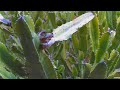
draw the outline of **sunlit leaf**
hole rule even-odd
[[[105,53],[108,48],[110,38],[110,34],[111,33],[107,32],[103,34],[100,40],[97,52],[96,51],[96,56],[95,57],[96,63],[100,62],[103,58],[105,54]]]
[[[98,50],[99,39],[100,33],[99,29],[99,25],[97,16],[95,16],[95,17],[90,23],[90,34],[89,32],[92,44],[92,48],[94,53],[96,53],[97,48]]]
[[[54,43],[56,41],[61,41],[69,39],[73,33],[75,33],[78,29],[79,28],[80,28],[84,25],[86,24],[94,18],[94,16],[92,12],[87,12],[89,13],[86,13],[80,16],[72,21],[68,22],[69,23],[64,24],[61,26],[53,30],[53,34],[54,36],[49,43]]]
[[[0,67],[0,76],[4,79],[17,79],[17,78],[13,73],[8,71],[4,68]]]

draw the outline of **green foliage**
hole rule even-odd
[[[48,16],[52,24],[53,28],[56,28],[56,20],[55,13],[48,13]]]
[[[19,38],[20,38],[20,42],[22,46],[26,60],[27,61],[25,65],[28,71],[26,72],[30,73],[28,77],[29,78],[45,78],[44,72],[42,67],[40,63],[39,62],[39,58],[38,53],[34,44],[32,40],[33,39],[31,33],[31,28],[28,27],[30,27],[28,23],[25,21],[24,16],[19,16],[21,17],[17,20],[16,25],[16,29],[15,29],[17,33]],[[39,69],[39,70],[37,69],[38,67]]]
[[[110,35],[110,33],[108,32],[106,33],[104,33],[100,39],[99,46],[98,47],[98,51],[97,49],[95,60],[96,58],[96,63],[98,63],[102,60],[104,56],[106,51],[107,51],[109,43]]]
[[[111,27],[109,28],[113,30],[116,29],[117,20],[116,19],[116,11],[106,11],[106,18],[108,26],[109,27]]]
[[[0,42],[0,62],[3,67],[1,67],[1,75],[3,72],[3,76],[5,74],[7,74],[5,75],[10,74],[6,69],[5,71],[5,68],[12,72],[14,74],[12,75],[11,73],[12,76],[17,75],[21,76],[25,76],[25,73],[23,69],[22,70],[23,65],[11,55],[3,43]]]
[[[96,53],[97,48],[98,50],[99,39],[100,33],[98,21],[98,17],[96,15],[95,18],[91,21],[90,28],[90,34],[89,32],[90,36],[91,39],[93,52]]]
[[[107,68],[107,66],[105,62],[101,62],[97,64],[92,72],[91,72],[89,77],[95,79],[105,79],[106,77],[107,72],[106,74]]]
[[[78,28],[78,31],[73,34],[70,39],[69,39],[65,41],[57,42],[50,47],[46,49],[41,49],[41,43],[37,34],[39,31],[44,30],[47,32],[53,32],[54,29],[62,25],[87,12],[88,11],[80,11],[76,12],[72,11],[71,12],[63,11],[49,12],[51,11],[0,11],[0,13],[4,18],[6,21],[4,22],[1,18],[0,21],[0,76],[4,79],[35,79],[33,78],[47,79],[87,79],[91,78],[96,79],[115,79],[115,78],[119,79],[120,77],[120,11],[97,11],[93,12],[95,16],[89,23],[80,28]],[[8,21],[11,21],[12,28],[10,25],[7,25]],[[60,33],[62,35],[65,32],[65,31]]]

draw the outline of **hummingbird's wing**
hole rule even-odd
[[[53,30],[53,39],[52,37],[50,42],[61,41],[69,39],[73,33],[75,33],[78,29],[79,28],[80,28],[84,25],[86,24],[94,18],[94,14],[91,12],[87,12],[89,13],[86,13],[69,22],[68,22],[65,24],[64,24]]]

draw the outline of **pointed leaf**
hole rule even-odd
[[[16,25],[16,29],[18,33],[20,39],[24,52],[27,62],[31,63],[29,64],[26,63],[26,65],[28,68],[28,70],[30,70],[29,78],[49,78],[53,79],[51,78],[56,78],[56,76],[53,66],[51,62],[44,54],[40,52],[40,48],[39,50],[38,47],[40,44],[38,35],[34,32],[31,32],[29,28],[24,19],[24,17],[20,17],[18,20],[17,24]]]
[[[108,32],[107,32],[103,34],[100,40],[97,52],[96,51],[96,56],[95,57],[96,63],[100,62],[104,57],[106,50],[108,49],[110,37],[110,33]]]
[[[23,66],[19,61],[15,60],[15,59],[8,51],[6,47],[3,43],[0,42],[0,60],[1,64],[2,64],[7,68],[11,70],[9,71],[13,71],[12,72],[21,76],[24,76],[25,74],[24,70],[22,68]]]
[[[116,15],[116,11],[106,11],[106,18],[108,25],[108,27],[111,27],[109,28],[113,30],[116,29],[116,22],[117,24]]]
[[[40,60],[38,61],[40,61],[45,72],[46,77],[49,79],[56,79],[57,77],[56,78],[56,73],[52,64],[52,63],[48,57],[45,53],[44,51],[40,51],[39,56],[40,54]]]
[[[76,65],[72,65],[72,73],[73,77],[77,77],[78,75],[78,71],[76,67],[74,66]]]
[[[35,27],[34,22],[32,18],[33,17],[31,17],[27,15],[25,15],[24,18],[24,20],[29,28],[31,32],[34,31],[35,31]]]
[[[35,31],[37,34],[40,30],[42,26],[42,20],[41,19],[37,19],[35,25]]]
[[[107,66],[105,62],[102,62],[98,63],[92,72],[91,72],[89,77],[93,79],[105,79],[106,77]]]
[[[84,78],[88,78],[89,75],[92,68],[92,65],[88,63],[86,63],[84,67]]]
[[[98,18],[100,26],[101,24],[102,26],[104,19],[105,21],[106,12],[104,11],[99,11]]]
[[[53,28],[56,28],[56,18],[55,13],[48,13],[48,16],[52,24]]]
[[[73,34],[75,35],[72,35],[72,40],[73,46],[75,50],[75,51],[79,49],[79,41],[77,37],[77,34]]]
[[[13,74],[10,72],[9,72],[5,69],[1,67],[0,68],[0,76],[4,79],[17,79],[17,77]]]
[[[64,24],[56,29],[53,30],[53,34],[54,36],[49,43],[52,43],[56,41],[61,41],[69,39],[73,33],[75,33],[78,29],[79,28],[80,28],[84,25],[86,24],[94,18],[94,16],[92,12],[87,12],[89,13],[86,13],[80,16],[72,21],[68,22],[69,23]]]
[[[91,39],[93,52],[96,53],[97,48],[98,50],[99,38],[100,34],[98,20],[97,15],[90,23],[90,37]]]
[[[26,61],[26,68],[29,68],[26,70],[30,70],[28,71],[29,73],[28,77],[31,78],[46,78],[45,74],[42,67],[41,63],[39,63],[39,58],[38,53],[33,42],[32,33],[31,35],[32,26],[28,26],[28,23],[26,23],[26,19],[25,21],[24,16],[20,16],[16,23],[16,29],[15,29],[17,33],[21,43],[24,53],[27,63]],[[27,64],[28,63],[30,64]]]
[[[87,52],[88,46],[88,30],[87,26],[83,26],[82,28],[78,29],[79,31],[78,30],[79,34],[78,32],[79,39],[78,37],[79,43],[79,50],[83,51],[85,54]]]

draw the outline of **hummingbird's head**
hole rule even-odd
[[[39,39],[43,47],[47,48],[49,45],[48,44],[50,43],[48,43],[51,39],[53,37],[53,33],[48,33],[44,30],[42,30],[42,31],[38,33]]]
[[[46,43],[50,41],[53,36],[53,33],[48,33],[44,30],[42,30],[42,31],[38,33],[39,38],[41,42],[42,43]]]

